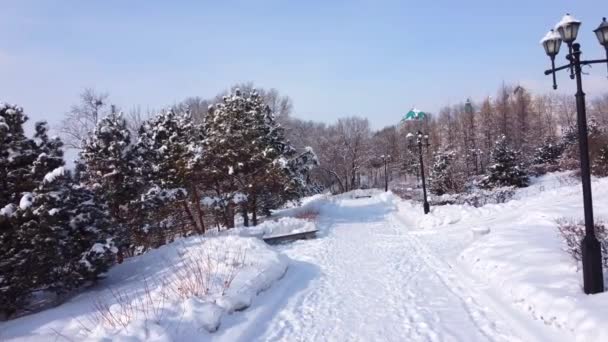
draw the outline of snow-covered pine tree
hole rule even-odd
[[[287,188],[288,192],[291,192],[297,198],[299,198],[313,194],[318,193],[318,186],[311,183],[310,178],[312,170],[319,166],[319,161],[317,156],[311,147],[307,146],[304,151],[288,161],[285,170],[288,174],[289,184]]]
[[[130,132],[124,119],[121,114],[112,113],[99,121],[94,131],[84,143],[80,154],[81,162],[84,166],[79,175],[80,181],[93,190],[99,198],[107,204],[112,218],[117,225],[123,225],[133,218],[128,212],[127,205],[133,200],[137,198],[141,185],[136,182],[135,171],[136,165],[132,151]]]
[[[537,164],[556,165],[559,161],[559,159],[564,152],[564,148],[563,144],[558,143],[551,139],[547,139],[544,144],[537,148],[533,160],[533,164]]]
[[[496,143],[491,156],[492,160],[491,164],[487,167],[486,175],[482,180],[480,185],[485,188],[492,188],[506,186],[524,187],[528,185],[529,179],[527,173],[519,161],[520,153],[510,148],[504,135],[503,134]]]
[[[95,201],[90,192],[73,184],[71,178],[64,171],[60,139],[48,139],[46,123],[37,123],[35,136],[32,140],[23,134],[23,124],[27,119],[20,107],[0,105],[0,172],[3,176],[1,181],[0,228],[0,316],[8,316],[28,302],[28,298],[32,291],[43,290],[61,293],[81,284],[86,280],[94,279],[97,274],[107,269],[114,259],[112,249],[108,244],[113,234],[105,217],[105,210]]]
[[[9,251],[3,255],[3,261],[0,266],[3,276],[0,286],[4,303],[9,310],[15,310],[27,302],[29,295],[34,291],[42,291],[59,295],[66,293],[89,281],[93,281],[101,272],[105,272],[114,263],[116,250],[112,242],[114,233],[106,212],[102,206],[96,202],[92,193],[84,188],[73,183],[69,174],[61,166],[46,174],[38,188],[23,195],[18,206],[6,222],[12,232]]]
[[[456,152],[452,150],[448,151],[440,151],[435,154],[435,161],[431,168],[429,178],[429,190],[436,195],[441,195],[458,191],[458,189],[462,187],[462,181],[458,179],[458,176],[453,164],[456,156]]]
[[[296,173],[292,173],[288,167],[289,161],[296,157],[296,151],[286,138],[282,127],[277,123],[273,114],[262,98],[254,91],[244,95],[237,88],[233,94],[224,98],[223,102],[211,107],[206,122],[205,152],[208,157],[214,159],[205,164],[210,166],[210,180],[218,180],[224,185],[218,194],[223,194],[227,204],[224,210],[228,228],[232,226],[233,208],[235,203],[232,199],[238,194],[241,211],[252,213],[254,226],[257,222],[257,214],[261,212],[265,213],[288,200],[297,198],[300,190],[294,186],[299,182],[289,177],[300,177]],[[309,161],[313,157],[307,154]]]
[[[20,204],[20,200],[29,198],[44,176],[51,168],[64,164],[60,157],[57,161],[56,156],[61,156],[60,143],[49,144],[49,140],[46,134],[46,126],[40,123],[36,124],[36,139],[27,138],[24,133],[23,125],[28,119],[21,107],[0,103],[0,275],[0,308],[6,307],[4,314],[9,314],[23,298],[19,294],[20,283],[12,282],[12,274],[18,274],[20,267],[26,267],[24,257],[31,248],[32,241],[19,239],[18,235],[22,229],[21,222],[16,219]]]
[[[48,124],[45,122],[37,122],[35,125],[35,130],[34,141],[36,145],[37,158],[34,162],[32,173],[34,178],[39,181],[50,171],[64,165],[63,154],[63,143],[58,137],[48,138]]]
[[[31,172],[32,163],[39,155],[34,140],[27,138],[24,133],[23,125],[28,119],[21,107],[0,103],[0,208],[9,203],[14,203],[19,201],[21,193],[31,191],[37,184]]]
[[[209,108],[209,112],[205,120],[205,138],[204,142],[205,158],[205,164],[210,168],[205,183],[220,200],[215,202],[221,207],[224,225],[229,228],[234,227],[235,206],[233,199],[246,184],[243,178],[253,172],[252,162],[257,149],[256,139],[259,138],[255,129],[256,117],[257,113],[263,110],[263,103],[252,94],[243,95],[237,88],[231,95],[223,97],[223,101]]]
[[[198,184],[202,177],[202,149],[203,131],[201,126],[193,122],[190,113],[177,113],[170,110],[156,116],[144,123],[140,129],[138,141],[135,147],[135,154],[138,166],[137,170],[138,182],[145,187],[144,193],[139,200],[133,202],[144,221],[142,233],[147,235],[156,234],[157,243],[165,243],[162,239],[173,215],[183,209],[189,222],[189,229],[203,233],[205,228],[202,208],[200,202],[201,197],[199,193]],[[172,207],[177,210],[171,210],[167,207]]]

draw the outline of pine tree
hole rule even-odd
[[[492,162],[488,167],[485,176],[480,185],[485,188],[492,188],[506,186],[524,187],[528,185],[529,179],[527,174],[523,167],[519,162],[519,152],[514,150],[509,147],[505,136],[503,135],[496,143],[491,155]]]
[[[171,110],[160,114],[148,121],[140,128],[138,141],[135,147],[134,153],[138,166],[136,173],[138,180],[146,189],[141,197],[133,203],[144,222],[142,235],[157,234],[157,239],[162,239],[163,232],[170,223],[169,216],[175,214],[175,210],[166,210],[170,207],[182,208],[190,222],[190,226],[196,231],[205,232],[205,227],[198,186],[202,171],[202,149],[203,131],[201,126],[194,123],[189,113],[178,114]],[[164,243],[162,240],[156,243]]]
[[[560,158],[564,151],[564,146],[551,140],[547,140],[544,144],[537,148],[534,156],[533,163],[536,164],[540,164],[555,165],[559,162],[559,158]]]
[[[253,173],[257,164],[259,164],[259,155],[260,138],[256,129],[256,121],[264,109],[262,102],[255,93],[244,96],[238,88],[233,94],[224,97],[222,102],[210,107],[209,113],[205,119],[205,139],[204,143],[205,157],[205,164],[210,168],[205,181],[217,199],[216,203],[221,209],[224,225],[229,228],[234,227],[234,215],[236,210],[234,200],[235,196],[242,194],[240,190],[247,186],[248,182],[244,178]]]
[[[23,125],[28,119],[21,107],[0,103],[0,208],[9,203],[15,203],[20,199],[21,193],[30,191],[35,187],[37,183],[31,172],[31,165],[38,156],[35,141],[24,136]]]
[[[50,171],[64,165],[63,156],[63,143],[58,137],[50,138],[48,136],[48,124],[45,122],[36,122],[35,129],[34,141],[36,145],[37,158],[34,162],[32,173],[35,180],[40,181]]]
[[[0,152],[2,180],[0,211],[0,315],[9,315],[26,305],[31,293],[39,290],[61,294],[81,285],[88,280],[93,280],[114,262],[114,250],[112,243],[114,233],[107,219],[104,207],[97,202],[91,192],[75,184],[68,173],[64,171],[60,139],[48,138],[46,123],[37,123],[34,139],[27,138],[23,132],[23,124],[27,119],[20,107],[0,105]]]
[[[237,202],[245,218],[249,212],[253,217],[253,224],[257,224],[257,213],[268,214],[270,210],[275,208],[288,200],[296,199],[301,193],[300,184],[297,180],[305,170],[297,170],[298,161],[291,161],[298,156],[296,151],[285,137],[284,130],[277,122],[273,114],[262,98],[254,91],[244,95],[237,88],[232,95],[223,98],[223,102],[212,107],[206,119],[206,137],[204,147],[208,160],[205,164],[210,166],[208,180],[213,188],[214,183],[219,201],[214,202],[223,205],[224,217],[227,227],[233,226],[234,212]],[[313,159],[310,152],[302,155],[311,163]]]
[[[112,218],[115,224],[121,227],[122,233],[121,240],[127,238],[125,229],[125,225],[134,218],[128,213],[128,206],[131,201],[137,198],[141,186],[135,176],[136,172],[136,163],[132,149],[130,132],[124,119],[121,114],[111,113],[98,123],[93,133],[84,143],[80,154],[81,162],[84,166],[79,172],[80,181],[85,185],[93,190],[100,199],[107,204]]]
[[[11,251],[3,255],[1,268],[6,286],[1,286],[9,297],[1,302],[13,311],[26,303],[30,292],[43,290],[61,295],[80,286],[86,282],[95,280],[99,274],[106,271],[114,263],[116,250],[113,244],[113,230],[103,206],[97,203],[92,193],[80,186],[73,183],[70,176],[61,166],[46,175],[39,187],[32,192],[25,193],[16,209],[6,222],[12,230]]]
[[[435,161],[431,169],[429,179],[429,188],[431,192],[437,195],[442,195],[446,193],[456,192],[462,185],[462,181],[458,180],[458,176],[453,164],[456,156],[456,151],[445,151],[443,152],[439,152],[435,154]]]

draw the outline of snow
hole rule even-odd
[[[289,269],[283,280],[270,291],[258,297],[266,309],[245,312],[246,320],[231,327],[218,337],[218,341],[481,341],[533,341],[536,330],[543,332],[542,336],[558,341],[552,334],[545,335],[542,324],[532,324],[531,332],[510,320],[510,312],[490,301],[478,284],[461,275],[450,264],[439,257],[433,246],[429,246],[417,230],[401,220],[399,208],[414,208],[392,195],[374,191],[332,197],[321,202],[320,237],[314,240],[302,241],[279,247],[292,261]],[[373,198],[354,198],[366,194]]]
[[[21,197],[19,205],[20,209],[25,210],[32,206],[33,202],[33,197],[32,193],[27,192]]]
[[[61,166],[48,173],[44,176],[44,181],[48,183],[50,183],[54,181],[57,177],[60,177],[64,175],[65,173],[65,168],[62,166]]]
[[[541,40],[540,43],[542,44],[547,41],[551,40],[560,39],[561,41],[561,37],[558,32],[554,30],[550,30]]]
[[[558,28],[565,26],[572,23],[581,23],[579,20],[575,19],[572,15],[568,14],[567,14],[562,17],[562,18],[555,26],[555,28],[556,32]]]
[[[224,320],[243,313],[235,311],[247,309],[259,293],[269,288],[286,273],[288,258],[272,250],[258,239],[235,236],[217,237],[193,237],[182,239],[138,257],[131,258],[111,269],[100,284],[60,306],[35,314],[0,323],[0,335],[3,341],[51,341],[56,340],[101,341],[205,341],[212,338],[211,334],[222,326]],[[119,324],[105,317],[118,317]]]
[[[56,308],[0,324],[0,336],[7,340],[43,341],[65,336],[71,340],[188,341],[376,341],[608,341],[608,294],[583,295],[581,269],[565,251],[554,220],[563,217],[582,218],[581,184],[568,173],[554,173],[532,180],[530,187],[516,190],[511,200],[505,203],[490,203],[477,207],[465,204],[433,206],[429,214],[424,216],[421,204],[378,190],[360,190],[336,196],[316,195],[302,201],[302,205],[277,211],[273,220],[266,220],[256,227],[243,227],[180,240],[114,267],[100,285]],[[124,326],[113,327],[102,324],[86,329],[80,322],[89,322],[94,315],[93,304],[100,298],[116,316],[125,311],[112,293],[124,293],[136,307],[145,308]],[[187,260],[212,260],[218,275],[209,280],[210,292],[186,286],[195,275]],[[299,241],[270,248],[256,237],[306,230],[318,229],[317,239]],[[593,180],[596,217],[608,217],[608,178]],[[227,289],[222,286],[235,268],[239,270]],[[177,293],[165,289],[180,280]]]
[[[7,205],[0,209],[0,216],[11,216],[17,209],[15,205],[11,203],[7,204]]]

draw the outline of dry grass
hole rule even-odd
[[[169,281],[169,288],[171,292],[179,298],[184,299],[195,297],[201,298],[207,296],[216,295],[223,296],[232,283],[245,262],[246,254],[243,250],[232,251],[206,250],[198,250],[197,252],[183,253],[180,254],[181,260],[177,265],[173,266],[174,274]]]
[[[244,250],[222,250],[216,248],[202,250],[188,251],[184,250],[178,251],[178,260],[171,262],[167,261],[167,268],[170,275],[161,281],[151,282],[144,278],[142,282],[140,291],[132,292],[109,288],[107,296],[96,299],[93,304],[93,314],[88,316],[84,321],[78,320],[79,325],[84,332],[91,333],[94,328],[100,325],[107,329],[116,330],[124,329],[135,320],[142,320],[159,324],[162,320],[165,313],[165,303],[171,300],[182,300],[194,297],[202,298],[224,296],[238,274],[245,264],[246,254]]]
[[[558,228],[565,245],[564,250],[570,254],[579,265],[582,259],[581,248],[581,242],[585,234],[585,225],[583,221],[576,221],[570,218],[561,218],[556,220]],[[595,224],[596,237],[600,242],[602,250],[603,262],[604,268],[608,268],[608,229],[604,223],[598,220]]]
[[[132,293],[123,290],[109,289],[110,298],[97,298],[93,304],[93,314],[87,317],[85,321],[79,320],[79,324],[83,330],[90,333],[93,328],[100,325],[109,329],[116,329],[125,328],[134,320],[138,318],[142,318],[147,322],[152,322],[159,323],[163,317],[163,308],[167,298],[164,284],[160,284],[158,288],[158,295],[154,293],[148,280],[144,278],[142,282],[142,292]]]
[[[318,210],[312,209],[308,209],[301,211],[297,212],[294,216],[295,218],[313,221],[317,220],[319,214]]]

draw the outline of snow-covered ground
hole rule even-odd
[[[402,200],[392,194],[374,190],[334,196],[320,195],[306,201],[302,207],[290,208],[277,213],[278,220],[266,222],[251,232],[235,230],[236,235],[185,239],[179,249],[174,243],[112,269],[107,279],[99,286],[54,309],[0,324],[0,340],[46,340],[50,338],[80,340],[87,336],[90,340],[225,341],[608,341],[608,294],[586,296],[581,291],[581,271],[565,251],[554,220],[561,217],[582,218],[581,185],[566,174],[553,174],[534,180],[533,186],[516,191],[514,199],[504,204],[491,204],[478,208],[461,205],[434,207],[429,215],[424,215],[420,204]],[[222,265],[244,264],[224,294],[219,281],[213,294],[164,300],[159,320],[152,309],[126,328],[85,327],[99,298],[116,299],[107,288],[142,294],[144,304],[146,291],[141,286],[141,279],[169,279],[187,276],[175,269],[186,257],[214,249]],[[268,248],[259,240],[241,235],[263,235],[312,227],[319,229],[318,238]],[[608,218],[608,178],[593,181],[596,216]],[[221,271],[217,279],[227,279],[229,272]],[[235,253],[219,252],[226,246]],[[240,251],[247,250],[245,263]],[[370,194],[372,198],[355,198]]]
[[[249,237],[223,236],[210,238],[195,237],[182,239],[141,256],[128,259],[122,264],[111,269],[107,277],[96,286],[58,307],[0,324],[0,341],[197,341],[211,339],[211,333],[217,330],[226,316],[249,307],[254,297],[260,292],[268,288],[285,274],[288,262],[286,257],[270,249],[259,239]]]

